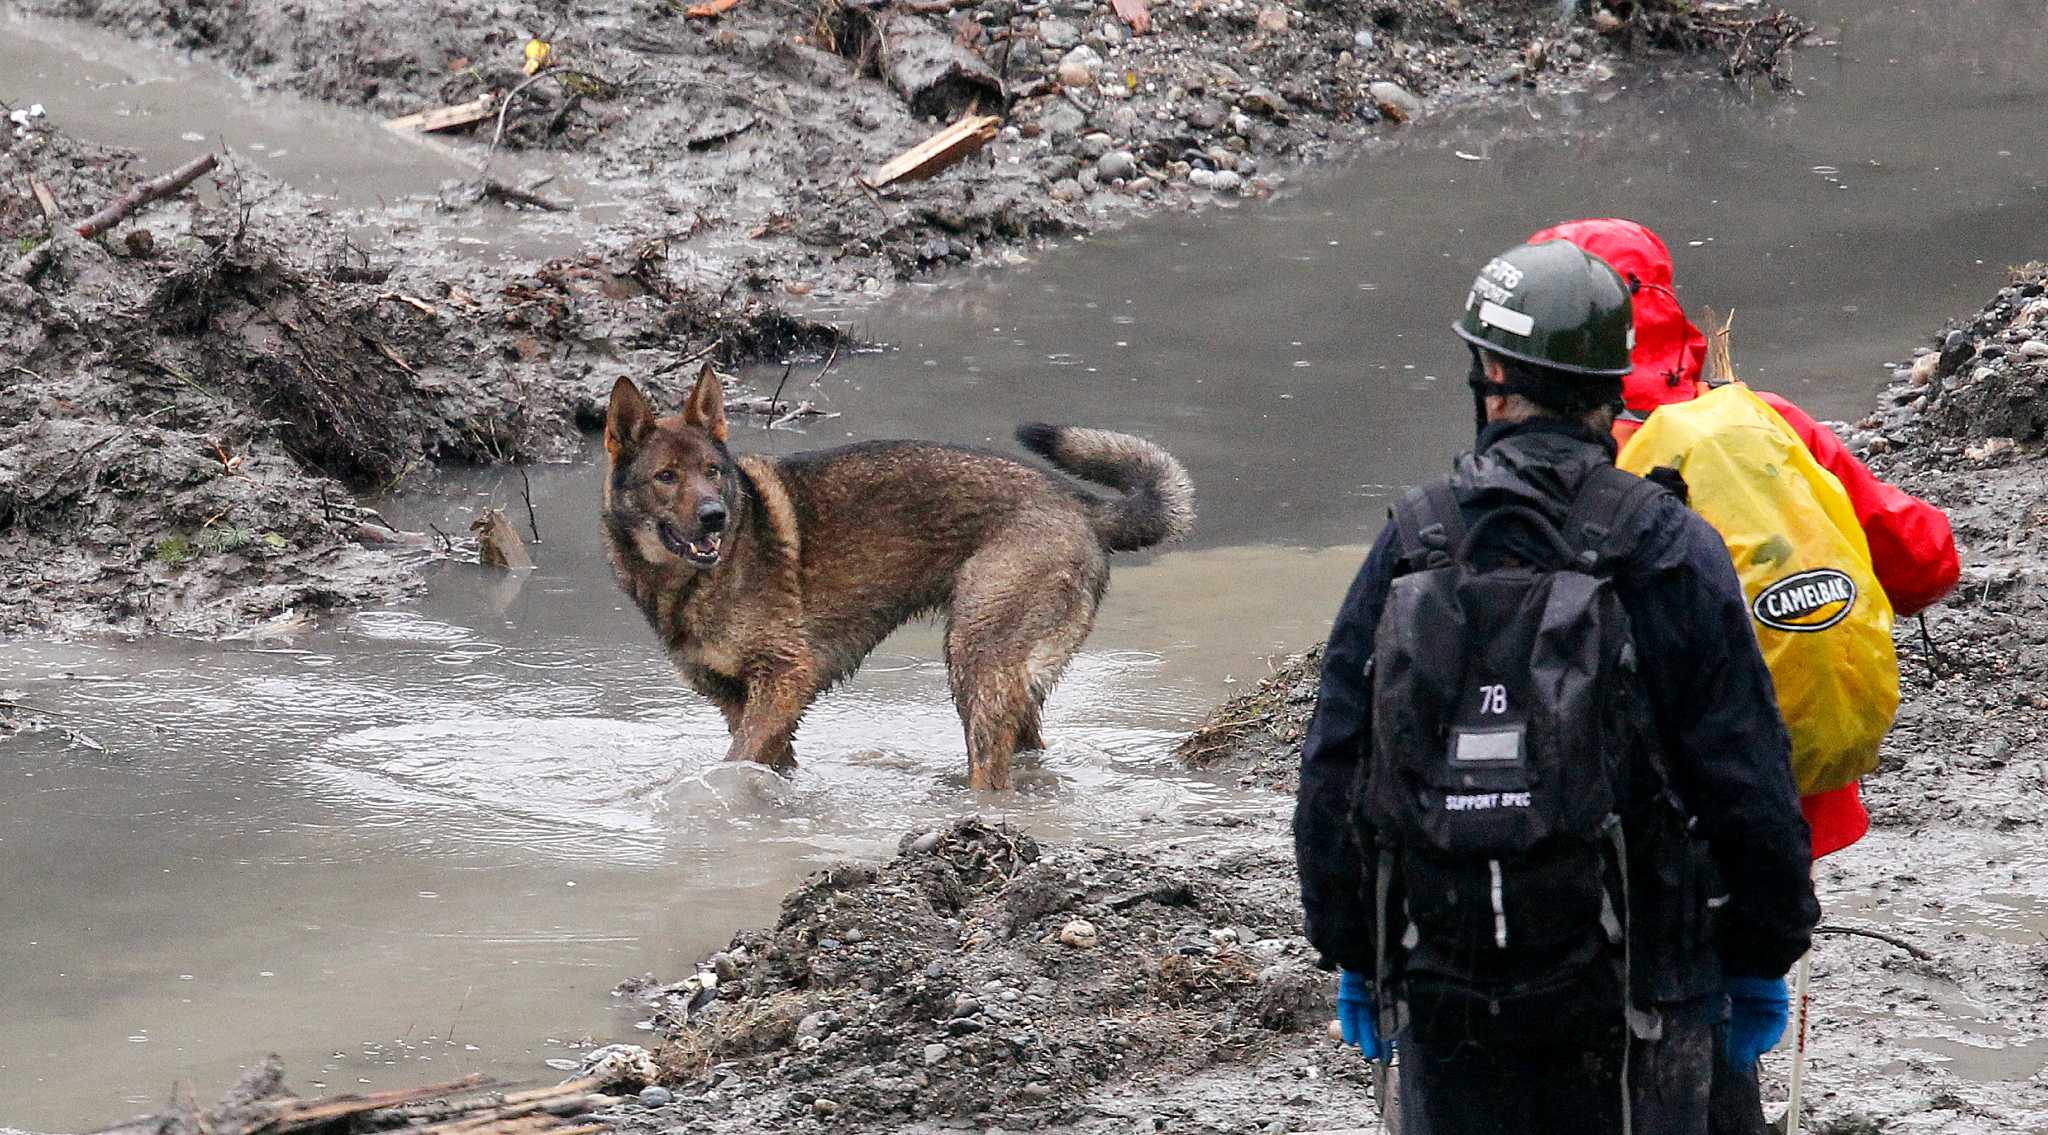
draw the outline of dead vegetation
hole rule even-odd
[[[415,1135],[593,1135],[611,1130],[606,1124],[583,1118],[618,1101],[611,1092],[635,1092],[642,1084],[627,1070],[580,1077],[552,1087],[514,1090],[480,1075],[414,1088],[303,1100],[287,1091],[282,1063],[273,1055],[250,1069],[215,1107],[201,1109],[189,1085],[176,1088],[168,1111],[136,1118],[93,1135],[361,1135],[384,1131],[402,1131]]]
[[[1810,24],[1782,10],[1743,3],[1719,3],[1708,0],[1602,0],[1594,15],[1594,26],[1633,51],[1646,47],[1717,60],[1722,75],[1731,80],[1761,80],[1778,89],[1790,86],[1784,68],[1786,54],[1813,32]]]

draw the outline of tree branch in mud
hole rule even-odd
[[[1883,932],[1864,928],[1833,925],[1821,925],[1814,928],[1812,933],[1862,937],[1881,942],[1903,951],[1920,961],[1935,961],[1939,959],[1933,953],[1906,940]]]
[[[191,160],[166,174],[139,184],[97,212],[77,224],[74,230],[78,237],[88,239],[98,236],[116,226],[142,206],[175,194],[217,165],[217,155],[209,153]],[[38,245],[14,261],[8,269],[8,276],[26,281],[46,267],[53,257],[54,239]]]

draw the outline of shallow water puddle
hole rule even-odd
[[[1000,800],[971,794],[935,629],[918,626],[887,642],[858,680],[818,703],[798,737],[804,766],[794,780],[720,763],[727,739],[718,715],[680,685],[612,586],[596,539],[594,467],[544,469],[532,482],[543,534],[536,571],[519,585],[477,567],[443,566],[421,605],[354,615],[296,641],[269,643],[16,644],[0,654],[0,688],[104,748],[94,751],[54,730],[9,740],[0,796],[0,892],[19,897],[0,941],[0,980],[14,1018],[39,1024],[0,1054],[0,1091],[9,1121],[54,1128],[107,1117],[109,1083],[130,1107],[156,1104],[173,1077],[225,1083],[238,1062],[277,1048],[297,1079],[338,1090],[486,1071],[513,1078],[539,1077],[584,1039],[631,1037],[635,1020],[605,994],[624,975],[679,972],[742,926],[768,922],[784,889],[832,857],[885,855],[902,833],[974,809],[1019,820],[1043,835],[1147,842],[1178,837],[1209,816],[1264,805],[1172,765],[1171,743],[1233,678],[1255,679],[1265,656],[1311,640],[1363,554],[1359,548],[1187,550],[1119,567],[1097,631],[1050,703],[1047,754],[1019,765],[1019,792]],[[448,480],[391,510],[401,525],[461,526],[473,506],[517,500],[516,476]]]
[[[1097,631],[1049,706],[1049,750],[1000,801],[971,795],[933,630],[916,628],[887,643],[857,681],[818,704],[798,738],[804,769],[788,782],[725,766],[718,715],[679,685],[611,584],[596,537],[597,472],[588,463],[535,476],[539,569],[523,581],[445,566],[420,604],[359,614],[283,643],[12,644],[0,649],[0,686],[103,749],[46,731],[6,741],[0,766],[0,1010],[14,1026],[0,1053],[0,1121],[46,1129],[88,1125],[160,1102],[175,1077],[217,1091],[240,1061],[277,1049],[302,1088],[388,1087],[481,1069],[516,1079],[543,1077],[581,1041],[633,1035],[604,992],[635,972],[676,973],[741,926],[768,923],[786,886],[829,857],[884,854],[903,831],[978,807],[1049,835],[1147,841],[1184,836],[1205,818],[1271,807],[1173,767],[1176,732],[1274,655],[1320,635],[1395,487],[1433,470],[1467,437],[1460,353],[1445,330],[1474,258],[1564,216],[1625,211],[1672,238],[1686,301],[1737,309],[1737,364],[1825,415],[1861,415],[1888,361],[1993,287],[2007,258],[2048,247],[2048,153],[2031,144],[2031,111],[2048,89],[2048,13],[2012,0],[1871,11],[1845,1],[1807,5],[1842,43],[1794,61],[1805,99],[1754,97],[1682,84],[1440,120],[1268,204],[1150,221],[1003,273],[908,288],[889,306],[842,313],[896,352],[840,358],[815,391],[806,370],[788,391],[846,413],[808,433],[741,431],[741,448],[784,452],[856,437],[920,435],[1004,447],[1017,420],[1041,418],[1127,427],[1167,444],[1193,471],[1203,516],[1195,546],[1119,566]],[[59,25],[8,19],[0,48],[0,98],[42,100],[74,130],[167,159],[187,153],[186,123],[313,193],[420,195],[463,169],[345,113],[249,94],[208,71]],[[452,477],[388,507],[401,526],[457,529],[480,504],[518,505],[517,476]],[[1929,1029],[1964,1074],[1997,1079],[2039,1056],[2038,1045],[1981,1050],[1961,1033]],[[2030,934],[2044,912],[2022,891],[1983,898],[1969,920]],[[490,214],[490,241],[557,240]],[[1950,1025],[1976,1036],[1968,1006],[1942,1006]]]

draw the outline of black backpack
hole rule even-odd
[[[1667,490],[1603,464],[1591,469],[1560,528],[1538,509],[1511,497],[1465,526],[1449,481],[1411,490],[1393,510],[1402,559],[1378,628],[1371,665],[1374,703],[1372,749],[1360,805],[1378,841],[1379,988],[1394,991],[1419,1040],[1528,1032],[1552,1037],[1600,1005],[1596,1025],[1612,1026],[1629,987],[1627,845],[1622,819],[1631,799],[1669,794],[1627,616],[1609,579],[1610,535]],[[1383,1025],[1396,1028],[1389,997],[1381,996]]]

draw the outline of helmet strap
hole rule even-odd
[[[1467,344],[1472,359],[1467,378],[1467,385],[1472,390],[1475,435],[1484,430],[1488,423],[1486,400],[1489,396],[1510,393],[1504,387],[1490,382],[1487,377],[1479,348]]]

